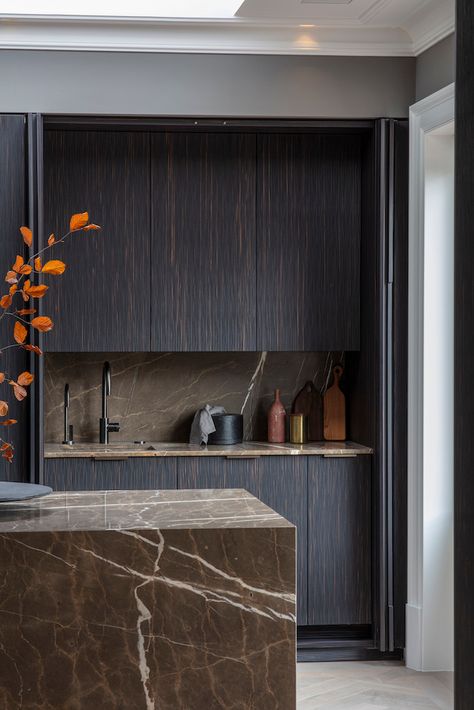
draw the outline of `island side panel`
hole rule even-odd
[[[32,709],[37,708],[79,707],[83,710],[102,708],[123,708],[174,710],[178,708],[246,708],[258,710],[293,710],[296,706],[295,665],[295,529],[290,527],[262,528],[193,529],[124,531],[13,533],[0,535],[0,684],[0,707]]]

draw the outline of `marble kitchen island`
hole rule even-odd
[[[219,707],[228,710],[295,710],[295,560],[296,528],[244,490],[183,490],[179,491],[128,491],[56,493],[41,499],[0,506],[0,708],[31,708],[75,710],[208,710]]]

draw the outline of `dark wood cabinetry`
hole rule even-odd
[[[258,350],[303,351],[332,350],[357,350],[359,346],[360,314],[361,143],[357,135],[270,134],[258,136],[257,218]]]
[[[23,241],[19,232],[19,227],[28,223],[26,211],[26,167],[27,161],[26,124],[24,115],[0,115],[0,223],[1,227],[0,248],[0,257],[2,289],[1,295],[8,292],[8,285],[3,282],[4,274],[14,262],[16,254],[23,254]],[[0,480],[29,481],[28,460],[28,402],[18,403],[6,389],[12,390],[5,382],[3,394],[0,399],[8,399],[10,409],[8,416],[18,420],[18,424],[0,433],[15,445],[15,456],[12,466],[0,458]],[[28,368],[28,355],[23,349],[11,348],[0,355],[0,372],[8,372],[15,376]],[[0,346],[13,342],[13,319],[5,318],[2,324]]]
[[[55,129],[44,133],[44,226],[62,235],[70,213],[86,210],[103,228],[102,233],[81,234],[54,250],[69,264],[66,274],[57,280],[48,300],[48,310],[57,326],[44,344],[51,351],[239,351],[272,350],[288,351],[355,350],[359,347],[360,296],[361,138],[355,134],[212,132],[144,132]]]
[[[177,488],[177,459],[155,459],[134,457],[117,460],[103,460],[87,458],[61,459],[45,459],[44,482],[55,490],[122,490],[145,489],[156,490]]]
[[[307,539],[306,535],[307,523],[307,466],[305,457],[265,457],[244,459],[200,458],[179,458],[178,465],[178,488],[244,488],[298,527],[298,564],[297,574],[298,594],[298,623],[302,625],[307,624]]]
[[[256,135],[236,133],[167,133],[152,135],[152,280],[151,297],[152,331],[151,350],[158,351],[224,351],[256,349],[256,262],[255,223]]]
[[[355,458],[308,458],[308,625],[363,625],[372,623],[372,545],[371,527],[371,457],[360,456]]]
[[[79,233],[53,250],[55,258],[63,259],[69,267],[62,277],[55,277],[54,287],[48,294],[47,308],[56,326],[45,340],[45,348],[50,351],[148,351],[150,347],[150,202],[149,179],[149,135],[141,133],[78,131],[46,131],[44,142],[44,227],[59,236],[67,231],[70,214],[88,210],[92,220],[102,226],[102,232]]]

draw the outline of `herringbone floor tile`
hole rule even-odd
[[[453,710],[452,673],[417,673],[406,668],[402,663],[384,662],[343,662],[341,663],[307,663],[298,664],[298,697],[297,710]]]

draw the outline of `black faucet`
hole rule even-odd
[[[64,435],[63,444],[72,445],[73,443],[73,425],[69,425],[68,420],[68,412],[70,404],[70,393],[69,384],[66,384],[64,390]]]
[[[102,416],[100,419],[100,444],[109,444],[109,432],[120,432],[120,423],[109,422],[107,411],[107,398],[111,392],[111,367],[109,362],[105,362],[103,367],[102,382]]]

